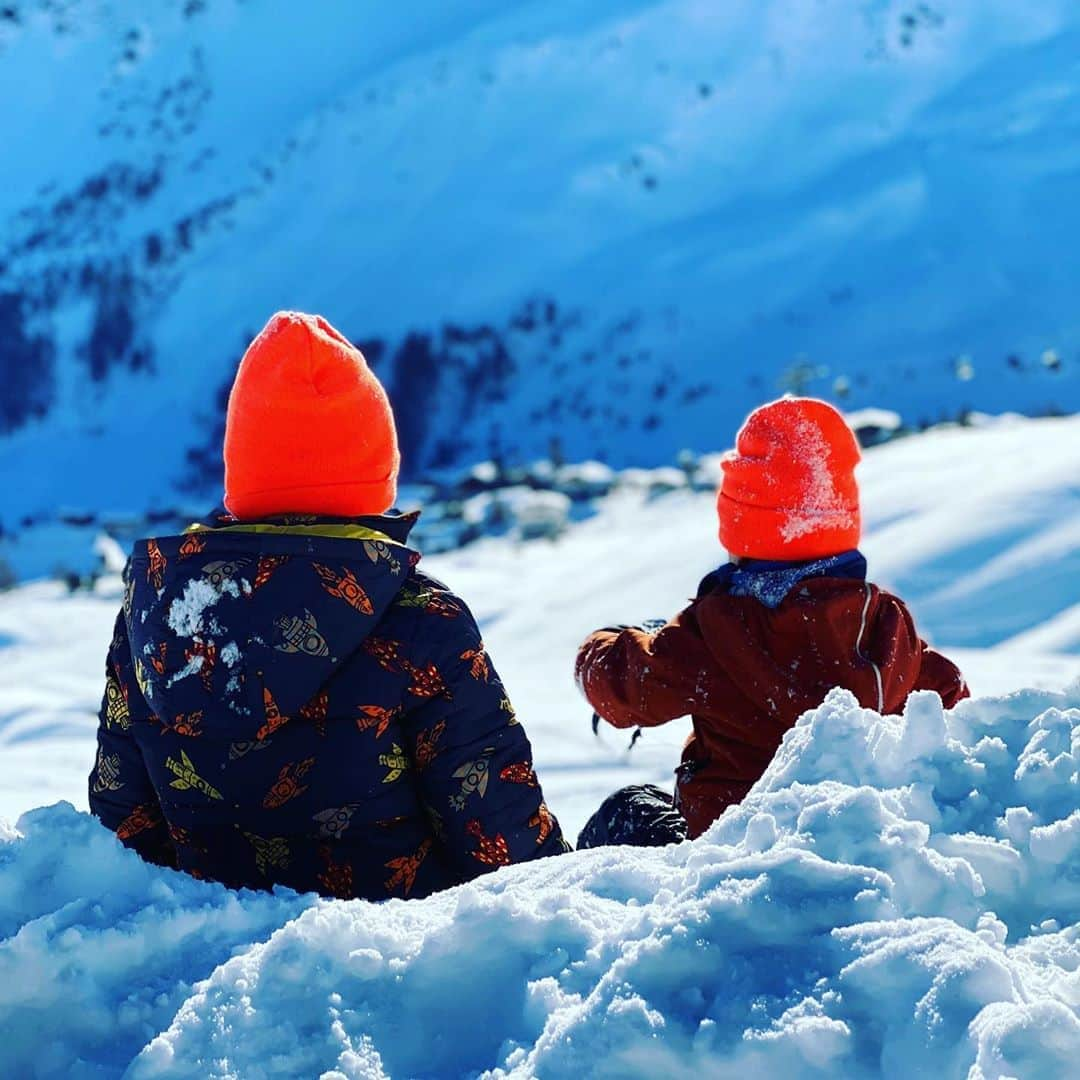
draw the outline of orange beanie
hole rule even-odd
[[[857,440],[841,414],[826,402],[809,398],[784,398],[760,407],[749,416],[737,435],[736,448],[722,460],[723,478],[718,496],[719,534],[722,545],[733,556],[772,560],[799,561],[831,556],[858,546],[861,532],[859,493],[853,470],[861,458]]]
[[[387,395],[360,352],[322,317],[293,312],[278,312],[249,346],[242,360],[229,399],[224,447],[226,508],[240,520],[290,513],[305,513],[349,517],[383,513],[395,503],[399,455],[395,425]]]

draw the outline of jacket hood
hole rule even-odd
[[[320,691],[337,669],[359,649],[401,591],[420,555],[405,543],[418,514],[351,519],[285,518],[210,526],[196,525],[183,534],[137,541],[127,570],[124,608],[137,682],[150,708],[166,727],[179,725],[235,740],[255,739],[268,723],[318,706]]]

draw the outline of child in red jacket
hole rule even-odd
[[[675,801],[657,788],[627,788],[610,797],[582,831],[580,848],[607,843],[658,844],[700,835],[729,805],[739,802],[763,773],[786,732],[803,712],[818,706],[833,686],[851,689],[862,705],[884,714],[899,714],[912,690],[935,690],[948,708],[969,694],[958,668],[923,642],[903,601],[866,581],[866,562],[857,549],[861,529],[858,491],[854,471],[860,457],[857,440],[839,412],[822,400],[786,397],[754,411],[737,434],[736,449],[725,456],[718,505],[720,539],[733,561],[705,577],[692,604],[654,633],[637,628],[595,631],[580,648],[576,666],[577,682],[598,714],[617,728],[656,726],[689,714],[694,722],[678,768]]]

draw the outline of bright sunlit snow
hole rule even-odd
[[[1080,490],[1080,419],[1029,421],[1006,418],[977,427],[938,430],[868,451],[861,470],[871,577],[909,599],[923,632],[961,664],[977,698],[944,715],[934,695],[918,695],[903,718],[879,718],[839,692],[792,731],[765,778],[700,841],[658,851],[607,849],[509,869],[426,901],[377,905],[231,892],[143,864],[88,817],[66,807],[34,811],[0,834],[0,1021],[12,1075],[103,1075],[188,1076],[600,1075],[829,1076],[1064,1077],[1080,1052],[1080,893],[1075,868],[1080,857]],[[675,613],[720,558],[712,496],[678,491],[652,500],[624,489],[556,542],[489,540],[424,563],[470,602],[531,740],[549,803],[572,836],[608,791],[641,778],[668,784],[686,722],[648,732],[630,753],[627,733],[592,730],[570,676],[576,644],[595,626]],[[65,799],[83,810],[107,643],[119,598],[119,582],[105,578],[94,596],[67,596],[59,584],[35,583],[0,596],[0,734],[5,770],[0,816]]]

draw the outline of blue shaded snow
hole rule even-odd
[[[398,408],[407,471],[490,455],[529,461],[559,439],[566,457],[638,465],[673,459],[680,448],[722,449],[746,411],[784,386],[845,395],[848,407],[888,406],[913,425],[970,410],[1074,411],[1080,404],[1080,327],[1074,284],[1080,274],[1079,201],[1080,8],[1071,0],[865,0],[857,5],[796,0],[596,0],[589,4],[462,2],[408,21],[391,5],[328,0],[318,6],[147,3],[65,4],[64,14],[0,23],[0,99],[19,102],[0,116],[0,139],[10,147],[0,199],[0,335],[17,349],[19,377],[0,389],[0,473],[18,478],[0,504],[4,525],[53,507],[140,509],[173,505],[185,484],[214,497],[224,389],[247,339],[277,307],[318,309],[368,349]],[[252,74],[288,70],[288,82]]]
[[[752,793],[697,841],[658,850],[599,849],[506,870],[421,902],[351,903],[236,892],[144,865],[91,820],[63,804],[26,815],[0,841],[0,1056],[9,1075],[36,1076],[216,1077],[563,1076],[759,1075],[799,1077],[1061,1077],[1080,1053],[1075,971],[1080,967],[1080,690],[1065,695],[1031,692],[971,702],[945,714],[935,694],[916,694],[903,717],[879,717],[839,690],[801,719]]]

